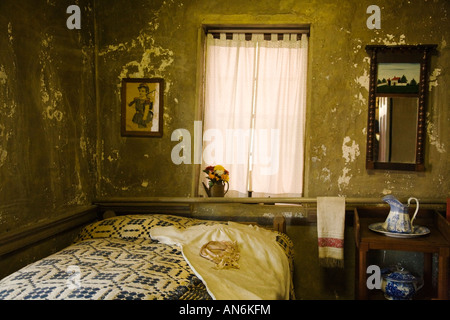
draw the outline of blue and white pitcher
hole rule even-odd
[[[392,195],[387,195],[381,199],[386,202],[390,205],[390,211],[387,218],[383,224],[384,229],[390,232],[399,233],[413,233],[414,231],[413,222],[418,212],[419,208],[419,203],[418,199],[412,197],[408,199],[408,203],[406,206],[404,205]],[[416,209],[411,220],[408,213],[408,209],[410,205],[411,200],[415,200],[416,204]]]

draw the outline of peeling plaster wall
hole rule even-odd
[[[56,1],[10,1],[0,3],[0,23],[2,28],[0,66],[0,149],[0,230],[42,219],[65,207],[87,204],[95,197],[122,196],[192,196],[194,165],[173,165],[170,154],[177,142],[171,141],[172,131],[182,128],[189,130],[192,135],[198,109],[199,31],[203,24],[311,24],[309,64],[305,172],[305,196],[340,195],[351,197],[379,197],[390,192],[401,197],[413,195],[420,198],[443,198],[449,196],[449,58],[450,3],[444,0],[428,1],[378,1],[381,11],[381,30],[369,30],[366,26],[368,1],[242,1],[230,0],[227,4],[206,0],[113,1],[91,0],[77,1],[82,11],[82,30],[66,29],[67,4]],[[366,171],[365,164],[369,70],[369,59],[364,49],[365,44],[415,44],[436,42],[439,54],[431,59],[427,119],[426,171],[421,173],[393,171]],[[121,81],[124,77],[161,77],[165,79],[163,138],[122,137],[120,133]]]
[[[187,36],[184,29],[186,18],[184,4],[177,1],[117,1],[104,7],[99,0],[97,8],[98,71],[99,75],[98,82],[99,92],[98,107],[103,120],[99,123],[100,129],[99,190],[98,197],[115,195],[130,196],[189,196],[191,188],[191,166],[176,167],[171,163],[170,156],[173,144],[170,139],[172,131],[178,128],[185,128],[189,129],[193,128],[195,101],[195,55],[197,34],[195,29]],[[165,80],[164,113],[164,138],[126,138],[120,136],[121,78],[152,78],[161,77]]]
[[[440,72],[450,67],[449,50],[447,43],[450,33],[449,9],[450,5],[449,1],[380,1],[376,3],[381,8],[381,30],[370,30],[364,27],[368,15],[354,14],[351,18],[346,16],[345,12],[363,12],[370,3],[363,1],[353,4],[347,4],[347,9],[339,11],[342,18],[341,22],[335,25],[324,26],[334,37],[329,46],[325,44],[312,53],[314,61],[311,72],[313,76],[312,94],[309,117],[310,125],[309,136],[311,161],[307,163],[307,194],[311,196],[326,194],[336,194],[355,197],[380,197],[386,194],[393,194],[403,197],[413,195],[424,198],[444,198],[450,195],[450,186],[448,178],[450,170],[448,154],[445,147],[449,142],[450,136],[448,126],[449,121],[448,104],[449,93],[444,83],[448,83],[450,75]],[[368,172],[365,169],[365,149],[366,143],[369,70],[370,61],[364,49],[365,44],[381,44],[392,45],[433,43],[438,44],[439,55],[431,57],[430,88],[428,100],[426,158],[426,172],[420,173],[381,170]],[[327,148],[327,155],[322,155],[313,148],[319,144]],[[320,115],[324,116],[326,124],[331,125],[330,129],[321,131],[322,123]],[[355,157],[349,157],[349,147],[358,147],[360,151],[353,149]],[[342,154],[338,148],[341,140],[349,142],[342,144]],[[329,56],[330,60],[317,58],[314,52],[319,56]],[[333,90],[333,83],[341,84]],[[337,55],[334,51],[341,51]]]
[[[197,104],[196,90],[199,47],[198,32],[202,24],[311,24],[309,64],[306,155],[305,162],[305,196],[340,195],[351,197],[381,197],[388,192],[403,197],[413,195],[424,198],[442,198],[449,195],[449,89],[449,58],[450,2],[444,0],[376,1],[381,10],[381,29],[369,30],[366,25],[369,15],[365,12],[371,1],[239,1],[232,0],[225,3],[207,0],[133,1],[116,1],[106,6],[101,0],[97,2],[98,78],[99,95],[98,106],[102,119],[100,123],[99,196],[191,196],[194,165],[176,165],[171,162],[171,150],[177,143],[169,139],[174,129],[183,128],[189,130],[192,136]],[[391,171],[366,171],[365,166],[369,73],[370,60],[364,48],[368,44],[417,44],[421,43],[437,43],[439,55],[432,58],[427,121],[426,171],[422,173]],[[165,95],[163,138],[129,138],[120,136],[120,81],[122,77],[163,77],[167,85]]]
[[[64,208],[90,204],[94,193],[96,166],[96,125],[95,98],[93,10],[90,1],[78,1],[83,17],[82,30],[69,30],[66,26],[68,4],[57,1],[0,1],[0,36],[0,233],[13,230],[64,213]]]

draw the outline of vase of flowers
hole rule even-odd
[[[229,173],[224,167],[220,165],[210,166],[206,167],[203,171],[207,174],[208,183],[208,187],[203,183],[205,190],[209,197],[223,197],[228,192],[229,186],[228,181],[229,183]],[[226,185],[226,190],[224,189]]]

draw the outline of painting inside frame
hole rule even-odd
[[[420,63],[378,63],[377,80],[377,93],[400,94],[416,94],[419,92],[420,72]]]
[[[163,79],[159,78],[146,79],[140,78],[126,78],[122,80],[122,115],[121,132],[122,136],[151,136],[162,137],[163,115],[163,102],[164,84]]]

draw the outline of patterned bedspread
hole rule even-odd
[[[133,300],[152,299],[211,299],[203,283],[193,272],[183,257],[180,248],[163,244],[151,239],[149,230],[155,226],[174,226],[181,228],[202,224],[222,223],[168,215],[130,215],[111,218],[88,225],[81,231],[74,244],[50,256],[31,264],[12,274],[0,281],[0,300],[40,300],[45,299],[54,300],[69,299],[98,300],[129,299]],[[286,253],[292,266],[292,242],[286,235],[279,233],[277,241]]]

